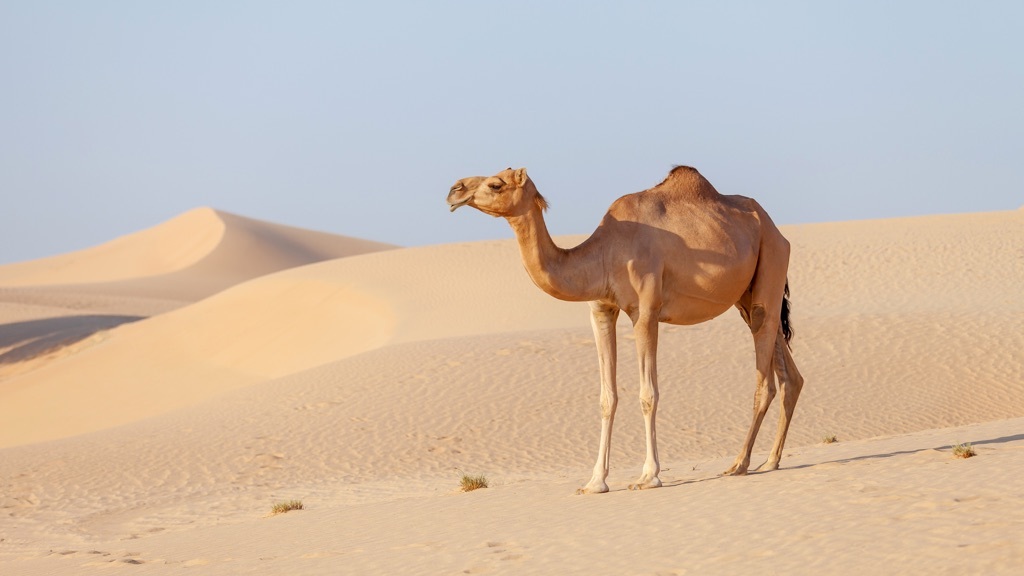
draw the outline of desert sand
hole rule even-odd
[[[512,240],[406,248],[283,226],[204,208],[94,248],[0,268],[0,574],[722,574],[743,571],[784,574],[1018,574],[1024,566],[1024,259],[1024,210],[779,227],[792,243],[793,352],[806,380],[780,470],[723,478],[748,427],[754,383],[751,334],[735,311],[699,326],[660,328],[660,443],[664,488],[628,492],[643,463],[644,445],[631,327],[624,318],[618,325],[620,402],[613,437],[608,495],[575,495],[591,474],[600,425],[597,363],[586,304],[555,301],[530,284]],[[763,426],[752,465],[764,460],[774,433],[775,404]],[[458,490],[461,474],[485,475],[490,487],[467,493]],[[271,516],[274,503],[299,499],[304,509]],[[976,457],[954,458],[952,444],[972,443]],[[557,238],[566,247],[584,239]]]

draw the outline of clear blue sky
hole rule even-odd
[[[1019,208],[1024,196],[1024,2],[459,2],[180,2],[0,0],[0,264],[84,248],[160,222],[200,205],[262,219],[409,246],[512,236],[505,223],[471,211],[448,212],[443,197],[457,178],[524,165],[552,205],[548,223],[554,234],[590,233],[614,198],[656,184],[674,164],[695,165],[721,192],[754,196],[783,224]]]

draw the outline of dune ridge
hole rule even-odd
[[[213,575],[255,570],[270,573],[719,573],[753,569],[841,574],[893,569],[910,573],[1014,573],[1024,559],[1019,527],[1024,520],[1024,489],[1016,483],[1024,442],[1024,211],[1009,211],[780,227],[794,245],[790,276],[796,331],[794,353],[806,381],[780,471],[720,479],[747,429],[754,378],[749,331],[732,311],[704,325],[661,328],[659,438],[666,488],[636,493],[625,491],[643,463],[643,439],[631,328],[624,318],[618,327],[620,404],[612,446],[610,495],[577,498],[572,491],[588,479],[599,428],[596,361],[586,304],[558,302],[537,290],[522,270],[514,241],[493,241],[381,251],[317,262],[260,275],[168,312],[112,328],[0,384],[0,507],[0,567],[27,574],[99,570],[136,563],[157,573],[194,565]],[[487,474],[492,488],[468,494],[456,493],[459,472]],[[755,448],[755,459],[766,457],[778,410],[773,406]],[[271,502],[301,499],[308,509],[266,519]],[[973,441],[979,456],[956,461],[948,446]],[[826,434],[838,435],[839,444],[821,444]],[[5,320],[0,336],[16,332]]]
[[[29,261],[0,266],[0,286],[22,286],[108,282],[169,273],[192,265],[212,252],[222,240],[226,230],[225,224],[214,209],[198,208],[177,216],[159,225],[123,236],[96,246],[77,251]]]
[[[388,244],[276,224],[205,207],[191,210],[156,226],[84,250],[31,261],[0,266],[0,289],[32,287],[44,303],[48,295],[59,302],[61,295],[73,294],[81,298],[93,295],[100,298],[115,295],[183,302],[192,302],[243,281],[278,271],[320,261],[395,248]]]

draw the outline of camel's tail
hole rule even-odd
[[[790,320],[791,306],[789,298],[790,292],[787,279],[784,291],[784,295],[781,310],[780,326],[787,345],[788,346],[794,334],[794,330]]]

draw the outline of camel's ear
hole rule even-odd
[[[525,168],[520,168],[514,172],[514,178],[517,186],[522,187],[524,186],[528,178],[527,172]]]

